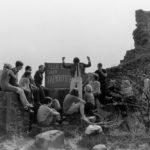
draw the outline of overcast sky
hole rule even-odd
[[[72,59],[76,56],[80,58],[82,62],[88,63],[86,57],[90,56],[92,63],[92,67],[86,71],[93,71],[98,67],[96,67],[99,62],[103,63],[104,68],[116,65],[118,65],[120,61],[124,56],[127,50],[134,48],[132,33],[135,28],[135,10],[140,9],[150,11],[150,0],[0,0],[0,68],[2,68],[4,62],[14,64],[16,60],[22,60],[25,65],[31,65],[34,73],[40,64],[47,62],[61,62],[61,57],[66,56],[66,62],[72,62]]]

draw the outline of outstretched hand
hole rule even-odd
[[[90,61],[90,57],[88,55],[87,57],[88,61]]]

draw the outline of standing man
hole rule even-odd
[[[43,73],[45,72],[45,68],[44,65],[40,65],[39,68],[39,70],[37,70],[34,76],[34,81],[36,85],[39,89],[40,100],[42,104],[42,101],[44,101],[45,97],[48,96],[48,89],[42,86],[43,78]]]
[[[100,62],[97,66],[98,68],[99,69],[94,72],[97,73],[99,76],[99,81],[101,85],[100,89],[101,88],[102,97],[105,97],[106,91],[106,80],[107,74],[106,70],[102,68],[102,64]]]
[[[91,65],[90,57],[87,57],[88,63],[89,64],[80,63],[80,59],[77,57],[76,56],[73,60],[73,64],[69,65],[66,65],[64,59],[65,61],[65,57],[63,57],[62,60],[63,67],[66,68],[70,69],[72,80],[71,78],[70,91],[75,88],[78,88],[79,93],[79,97],[82,98],[82,80],[85,74],[85,69],[86,67],[90,67]]]

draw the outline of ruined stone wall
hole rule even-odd
[[[130,50],[126,51],[126,55],[124,56],[123,60],[120,61],[120,65],[115,67],[109,68],[108,71],[108,75],[110,79],[114,78],[119,80],[121,81],[124,76],[129,77],[127,78],[134,82],[134,88],[138,90],[137,93],[143,92],[143,80],[142,75],[145,74],[150,75],[150,11],[137,10],[135,14],[136,20],[136,28],[133,32],[133,37],[135,45],[135,48]]]
[[[1,130],[7,133],[18,133],[28,131],[29,127],[29,113],[25,111],[21,103],[17,94],[12,92],[6,92],[0,91],[0,130]]]
[[[133,37],[135,45],[135,48],[142,48],[140,47],[150,48],[150,11],[137,10],[136,13],[136,28],[133,32]]]
[[[133,32],[133,36],[135,48],[131,50],[129,50],[127,51],[125,57],[124,55],[124,59],[120,61],[122,63],[120,64],[125,64],[130,62],[137,61],[137,59],[138,59],[143,56],[145,57],[146,56],[150,56],[150,11],[137,10],[135,14],[136,22],[136,28]]]

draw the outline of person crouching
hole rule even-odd
[[[81,120],[83,120],[87,122],[89,121],[87,117],[85,115],[84,111],[85,101],[83,99],[79,98],[79,93],[77,88],[73,88],[75,89],[72,89],[70,93],[66,95],[63,103],[63,110],[64,114],[69,115],[71,115],[75,113],[80,112],[81,118]]]
[[[58,112],[53,108],[51,108],[52,100],[50,97],[46,97],[43,102],[43,103],[39,108],[37,114],[37,118],[39,125],[44,126],[49,126],[55,123],[60,120],[60,116],[59,112]]]

